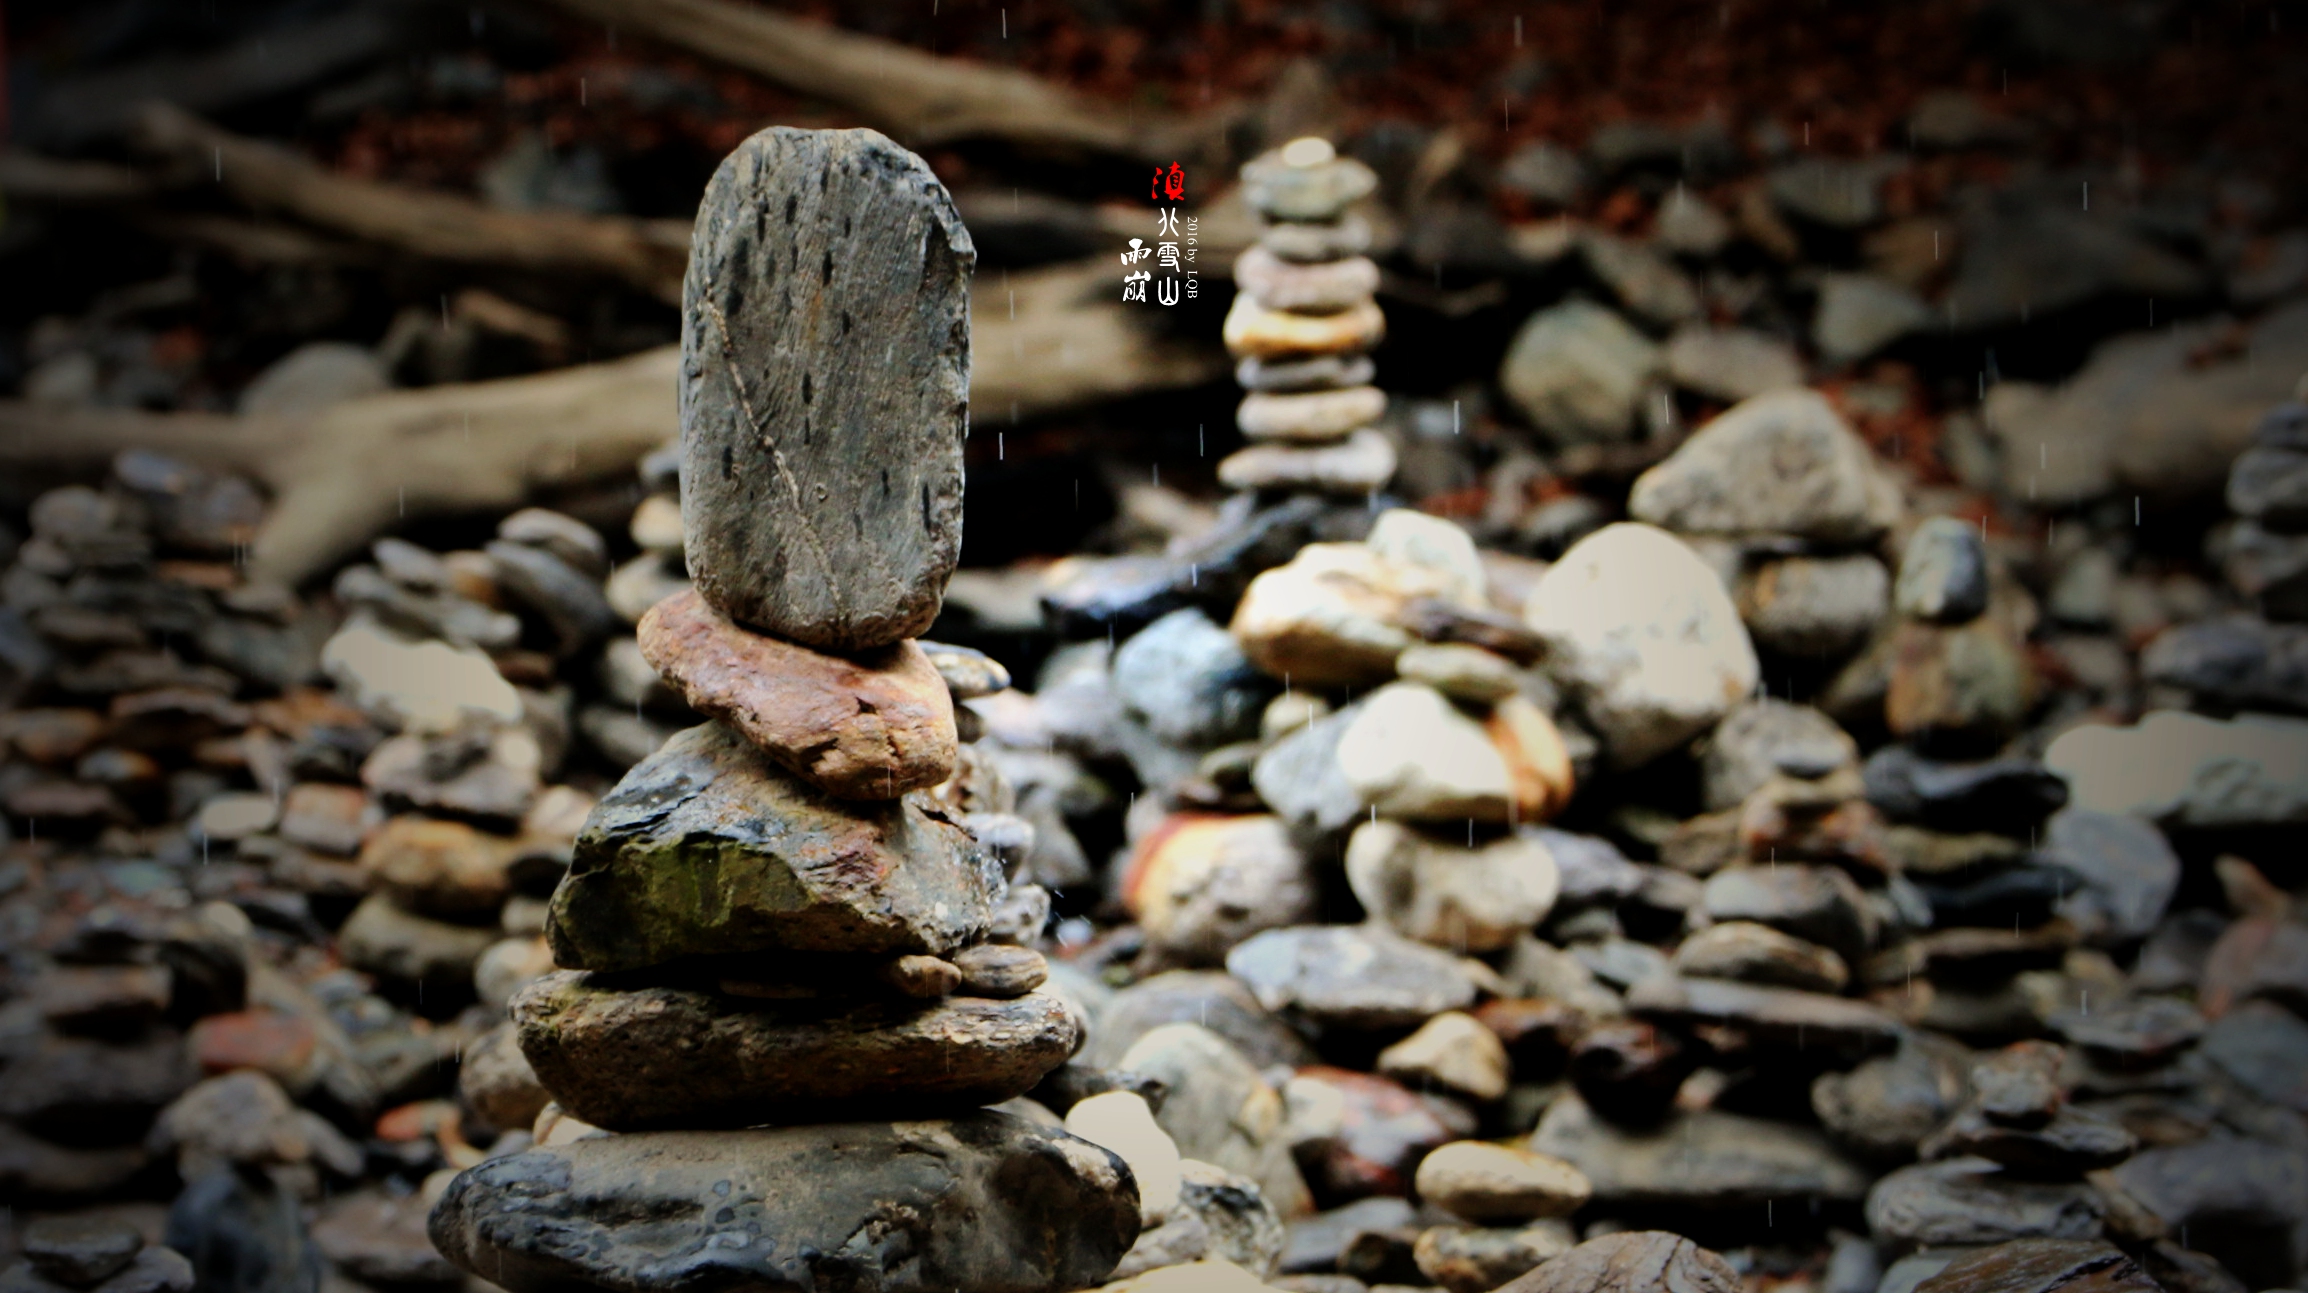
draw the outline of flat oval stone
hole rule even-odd
[[[773,127],[751,137],[720,165],[700,205],[684,292],[681,487],[688,568],[710,603],[739,622],[824,651],[862,651],[920,635],[934,620],[959,553],[970,366],[968,296],[975,249],[947,191],[921,159],[872,130],[815,131]]]
[[[1899,1026],[1888,1014],[1866,1002],[1818,993],[1722,980],[1660,976],[1637,984],[1626,994],[1629,1012],[1645,1018],[1736,1028],[1762,1043],[1798,1048],[1814,1047],[1861,1055],[1892,1050],[1898,1044]]]
[[[1263,358],[1365,351],[1375,346],[1384,335],[1384,315],[1372,301],[1336,313],[1321,315],[1291,313],[1267,309],[1246,294],[1238,295],[1223,324],[1222,335],[1228,350],[1238,358],[1252,356]]]
[[[453,1179],[431,1215],[428,1232],[437,1248],[458,1266],[514,1293],[591,1288],[620,1293],[662,1293],[667,1289],[853,1289],[865,1293],[949,1293],[958,1288],[1047,1293],[1098,1285],[1136,1239],[1140,1226],[1137,1188],[1117,1155],[1063,1132],[990,1111],[939,1121],[853,1123],[740,1131],[677,1131],[595,1137],[493,1158]]]
[[[1061,997],[1032,991],[1009,1001],[956,995],[933,1002],[870,1000],[831,1007],[812,1001],[773,1001],[664,986],[621,991],[594,986],[583,974],[560,971],[533,981],[514,996],[510,1008],[524,1052],[544,1085],[569,1112],[589,1123],[614,1130],[820,1121],[845,1115],[889,1117],[895,1109],[921,1113],[997,1103],[1025,1093],[1073,1053],[1080,1039],[1076,1021]]]
[[[1227,958],[1227,971],[1247,984],[1269,1011],[1293,1010],[1309,1019],[1345,1028],[1382,1029],[1411,1027],[1442,1011],[1463,1009],[1472,1003],[1475,990],[1455,956],[1376,928],[1310,925],[1264,931],[1236,947]]]
[[[991,915],[990,867],[963,827],[919,796],[879,802],[836,801],[779,767],[729,728],[715,722],[678,733],[626,775],[595,809],[575,845],[572,864],[553,895],[547,931],[556,963],[572,969],[633,970],[683,957],[778,950],[940,955],[982,937]]]
[[[1342,389],[1301,393],[1251,393],[1244,399],[1237,412],[1237,426],[1251,440],[1331,443],[1377,420],[1386,410],[1385,392],[1368,385]]]
[[[952,777],[959,751],[953,701],[947,685],[920,646],[907,640],[849,658],[837,657],[743,629],[714,611],[695,589],[668,598],[645,614],[637,630],[643,656],[701,713],[724,720],[771,757],[827,794],[849,800],[886,800],[936,785]]]
[[[970,996],[999,999],[1023,997],[1048,979],[1048,965],[1042,954],[1029,948],[1009,944],[987,943],[958,952],[953,959],[962,976],[959,991]]]
[[[1294,222],[1272,225],[1259,236],[1258,245],[1284,259],[1299,262],[1317,262],[1366,253],[1372,245],[1372,231],[1368,221],[1358,214],[1350,213],[1338,220],[1327,222]]]
[[[1496,1224],[1525,1222],[1536,1219],[1569,1215],[1588,1203],[1593,1189],[1582,1172],[1568,1162],[1515,1146],[1478,1141],[1458,1141],[1438,1148],[1422,1160],[1416,1172],[1416,1189],[1420,1199],[1473,1222]]]
[[[1878,1242],[1901,1246],[1960,1246],[1999,1244],[2022,1238],[2088,1239],[2100,1236],[2105,1206],[2091,1185],[2079,1182],[2034,1182],[2012,1178],[1995,1164],[1981,1158],[1963,1157],[1901,1168],[1880,1178],[1869,1190],[1865,1207],[1870,1230]]]
[[[1333,314],[1369,300],[1377,290],[1380,278],[1375,262],[1364,256],[1352,256],[1330,261],[1310,262],[1286,260],[1270,250],[1255,245],[1238,256],[1233,270],[1237,284],[1266,309],[1313,314]]]
[[[1334,389],[1369,384],[1375,374],[1375,363],[1366,355],[1319,355],[1300,359],[1264,360],[1255,357],[1243,359],[1235,368],[1236,383],[1251,391],[1284,392]]]
[[[1011,673],[1003,664],[975,648],[921,640],[918,644],[956,701],[967,700],[994,694],[1009,688],[1012,682]]]
[[[1241,174],[1243,196],[1251,208],[1270,219],[1288,221],[1328,221],[1337,219],[1346,207],[1375,191],[1378,176],[1367,165],[1350,158],[1335,158],[1309,166],[1295,166],[1278,154],[1268,154],[1243,165]]]
[[[103,1281],[127,1266],[144,1246],[141,1233],[124,1220],[100,1216],[42,1218],[25,1226],[21,1236],[22,1253],[42,1276],[79,1288]]]
[[[1302,490],[1350,496],[1365,496],[1384,486],[1393,477],[1399,458],[1391,440],[1381,431],[1364,427],[1338,442],[1316,446],[1256,444],[1231,454],[1218,465],[1220,483],[1233,490]]]

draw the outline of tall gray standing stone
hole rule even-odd
[[[718,167],[700,206],[684,290],[681,477],[687,563],[705,599],[733,619],[778,637],[830,652],[857,652],[918,635],[934,621],[959,553],[970,368],[968,290],[976,252],[948,193],[922,160],[873,130],[812,131],[773,126],[751,137]]]

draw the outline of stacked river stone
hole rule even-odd
[[[1249,392],[1237,412],[1238,427],[1254,443],[1221,462],[1218,476],[1229,489],[1367,495],[1383,487],[1395,472],[1396,454],[1388,438],[1373,426],[1385,411],[1385,395],[1371,383],[1375,367],[1366,352],[1383,336],[1384,318],[1372,297],[1378,283],[1377,265],[1365,254],[1372,236],[1367,221],[1347,209],[1375,188],[1374,172],[1356,160],[1337,157],[1327,140],[1304,137],[1246,164],[1241,171],[1246,201],[1268,224],[1261,238],[1234,265],[1239,293],[1224,325],[1224,342],[1239,361],[1237,379]]]
[[[1120,1158],[1063,1132],[981,1108],[1022,1095],[1076,1050],[1082,1026],[1033,950],[988,940],[1005,894],[1000,864],[963,823],[971,794],[948,681],[914,637],[935,618],[958,551],[968,380],[967,288],[975,252],[946,192],[921,160],[873,132],[775,129],[754,136],[721,166],[700,209],[685,295],[681,482],[693,589],[665,599],[639,625],[645,657],[711,722],[676,735],[599,803],[552,902],[548,935],[559,970],[528,984],[511,1003],[521,1049],[556,1102],[538,1121],[536,1147],[487,1161],[450,1184],[431,1218],[434,1242],[463,1268],[517,1293],[590,1286],[625,1292],[707,1286],[1028,1293],[1098,1283],[1138,1235],[1137,1184]]]

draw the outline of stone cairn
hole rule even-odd
[[[642,652],[709,722],[674,736],[598,804],[552,901],[547,935],[559,970],[530,983],[511,1002],[519,1046],[555,1101],[538,1120],[535,1148],[482,1162],[449,1184],[430,1219],[433,1242],[462,1268],[517,1293],[586,1286],[636,1293],[679,1285],[1028,1293],[1098,1284],[1134,1242],[1141,1224],[1137,1184],[1121,1158],[1062,1131],[980,1108],[1025,1094],[1077,1049],[1080,1013],[1051,990],[1038,952],[989,938],[1006,920],[1001,862],[964,824],[984,777],[957,741],[954,697],[1000,685],[998,666],[913,640],[935,618],[958,553],[969,370],[967,292],[975,251],[947,193],[921,160],[874,132],[769,129],[750,139],[720,166],[701,206],[685,290],[680,479],[692,589],[664,599],[640,623]]]
[[[1268,224],[1259,241],[1234,264],[1239,292],[1223,326],[1224,342],[1239,362],[1236,378],[1248,392],[1237,413],[1238,428],[1254,443],[1220,462],[1218,476],[1229,489],[1365,496],[1380,490],[1394,474],[1397,454],[1388,438],[1373,426],[1385,412],[1386,398],[1372,382],[1375,368],[1367,353],[1384,335],[1384,317],[1374,301],[1378,268],[1365,254],[1372,235],[1367,221],[1347,209],[1373,191],[1377,177],[1361,162],[1337,156],[1327,140],[1306,136],[1245,164],[1241,172],[1245,200]]]

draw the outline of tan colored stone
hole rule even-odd
[[[692,707],[730,723],[757,747],[823,791],[838,798],[884,800],[946,781],[956,766],[958,741],[950,691],[919,645],[909,640],[844,659],[742,629],[716,612],[693,590],[665,599],[644,616],[637,632],[646,659],[681,690]]]
[[[1344,865],[1349,885],[1369,917],[1414,940],[1463,952],[1486,953],[1510,948],[1550,913],[1559,894],[1561,875],[1545,843],[1530,834],[1516,831],[1468,848],[1457,831],[1447,828],[1428,834],[1397,821],[1373,819],[1356,826],[1345,851]]]
[[[1375,346],[1385,334],[1384,316],[1375,303],[1367,302],[1342,312],[1324,315],[1290,313],[1263,308],[1247,294],[1238,295],[1223,325],[1223,338],[1230,353],[1237,358],[1252,356],[1268,358],[1300,354],[1318,354],[1365,350]]]
[[[1367,496],[1385,485],[1394,475],[1399,459],[1391,438],[1375,428],[1364,427],[1338,441],[1325,444],[1294,445],[1275,443],[1252,444],[1220,461],[1217,473],[1222,484],[1232,490],[1301,490],[1353,497]]]
[[[882,967],[881,976],[884,982],[902,995],[917,999],[934,1000],[953,994],[962,984],[962,971],[950,961],[934,956],[913,954],[897,957]]]
[[[1250,440],[1329,443],[1377,420],[1385,413],[1386,395],[1375,386],[1365,385],[1337,389],[1294,393],[1250,392],[1238,407],[1237,426]]]
[[[1229,628],[1247,657],[1265,673],[1311,687],[1368,685],[1392,677],[1399,654],[1419,640],[1401,625],[1405,604],[1420,597],[1442,598],[1452,591],[1448,580],[1436,572],[1385,558],[1360,543],[1317,543],[1304,546],[1289,563],[1256,576],[1238,606]]]
[[[1473,1222],[1508,1223],[1569,1215],[1587,1203],[1593,1190],[1584,1173],[1564,1160],[1525,1149],[1479,1141],[1459,1141],[1439,1147],[1422,1160],[1414,1178],[1420,1199]]]
[[[1367,256],[1352,256],[1330,261],[1309,263],[1284,259],[1265,247],[1254,246],[1237,258],[1233,274],[1240,288],[1266,310],[1318,314],[1335,313],[1368,301],[1378,288],[1379,278],[1377,267]]]
[[[1505,761],[1514,789],[1514,796],[1522,821],[1546,820],[1564,809],[1573,795],[1576,782],[1573,764],[1566,744],[1552,719],[1532,701],[1517,694],[1497,702],[1483,725]]]
[[[495,912],[510,892],[508,869],[514,855],[513,841],[479,831],[462,823],[410,815],[389,819],[370,837],[360,853],[360,866],[373,882],[412,910],[436,916],[466,916]]]
[[[1124,874],[1122,900],[1156,948],[1185,963],[1219,965],[1232,947],[1260,931],[1314,920],[1318,909],[1317,883],[1312,867],[1292,843],[1282,822],[1272,815],[1215,815],[1174,813],[1141,840]]]
[[[1512,663],[1488,649],[1461,643],[1422,643],[1406,649],[1396,660],[1396,671],[1403,679],[1426,683],[1456,700],[1474,704],[1491,704],[1516,694],[1521,682]]]
[[[1497,1035],[1465,1012],[1447,1011],[1433,1017],[1412,1034],[1381,1052],[1377,1065],[1380,1072],[1416,1089],[1440,1087],[1484,1102],[1505,1096],[1510,1076],[1509,1057]]]

